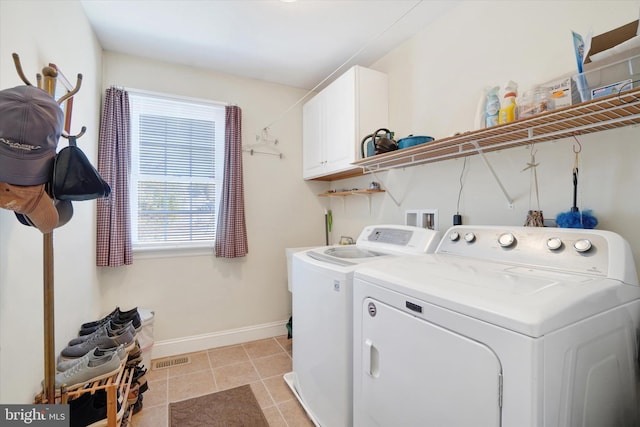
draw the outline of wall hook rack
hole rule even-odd
[[[54,312],[55,308],[54,299],[54,259],[53,232],[43,234],[43,317],[44,329],[43,334],[44,348],[43,352],[44,360],[43,403],[51,404],[56,402],[55,370],[55,317]],[[47,66],[42,69],[42,74],[36,74],[38,87],[55,97],[58,74],[57,67]],[[24,73],[18,53],[13,53],[12,55],[17,74],[26,85],[33,86]],[[77,84],[74,89],[67,88],[68,92],[57,100],[58,106],[68,100],[80,90],[82,75],[78,74]],[[67,134],[70,118],[64,121],[66,129],[62,128]],[[83,134],[86,129],[84,127],[79,135]],[[69,116],[71,111],[66,111]]]

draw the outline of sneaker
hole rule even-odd
[[[100,326],[110,320],[120,312],[119,307],[116,307],[113,311],[102,318],[98,320],[82,324],[80,329],[85,329],[93,327]]]
[[[136,366],[141,362],[143,361],[142,353],[138,352],[137,354],[135,353],[128,356],[126,364],[127,367],[132,368]]]
[[[99,356],[104,354],[115,353],[121,361],[126,359],[128,354],[124,345],[125,344],[122,344],[116,347],[105,348],[97,347],[95,351],[95,356]]]
[[[140,388],[140,393],[142,393],[148,390],[148,386],[146,377],[147,369],[139,366],[134,367],[134,375],[133,373],[132,383],[136,383],[139,384]]]
[[[146,378],[147,368],[139,367],[141,366],[137,366],[134,368],[134,372],[133,376],[132,381],[136,382],[137,381],[142,381],[146,382]]]
[[[70,427],[94,427],[107,425],[107,393],[105,389],[99,389],[92,393],[87,392],[81,395],[77,398],[70,401],[69,402]],[[117,421],[122,420],[125,410],[125,405],[121,405],[119,397],[117,400]]]
[[[108,324],[103,324],[105,325],[102,325],[96,330],[91,334],[86,335],[77,337],[72,339],[68,342],[68,346],[70,346],[77,345],[90,339],[92,336],[97,335],[106,335],[106,328]]]
[[[117,334],[121,330],[129,326],[133,322],[131,321],[123,324],[117,323],[113,320],[111,320],[98,328],[90,334],[85,335],[74,338],[68,342],[68,345],[76,345],[85,341],[89,339],[92,335],[97,334],[106,334],[110,336]]]
[[[142,352],[140,348],[139,341],[138,342],[137,338],[134,346],[132,350],[130,350],[128,354],[126,366],[132,368],[134,367],[143,360],[142,353]]]
[[[55,379],[55,387],[60,388],[64,385],[69,391],[80,387],[89,382],[97,381],[115,375],[119,370],[122,362],[115,352],[113,353],[95,357],[91,357],[83,358],[77,363],[65,371],[56,374]]]
[[[85,359],[94,358],[94,359],[103,356],[115,353],[120,360],[121,361],[128,357],[127,356],[124,345],[119,345],[121,346],[115,347],[105,348],[97,347],[80,358],[64,360],[58,362],[57,367],[57,372],[63,372],[71,368]]]
[[[133,405],[132,407],[132,411],[133,415],[137,414],[143,407],[143,394],[140,393],[137,400]]]
[[[123,344],[127,353],[135,346],[135,330],[132,324],[121,330],[115,335],[111,336],[106,333],[102,334],[96,333],[91,335],[87,340],[75,345],[70,345],[63,349],[60,355],[64,359],[70,359],[79,358],[85,355],[97,347],[102,347],[107,348],[112,347],[116,347]]]
[[[83,325],[80,329],[79,336],[87,335],[92,333],[103,325],[107,323],[113,323],[117,325],[123,325],[131,321],[138,332],[142,325],[141,319],[137,307],[135,308],[124,312],[117,309],[116,315],[114,315],[109,319],[99,324],[94,325],[86,327]]]
[[[134,405],[137,401],[139,396],[140,390],[140,385],[137,383],[131,385],[129,393],[127,397],[127,404],[130,405]]]

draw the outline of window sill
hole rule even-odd
[[[140,259],[169,258],[182,257],[207,256],[214,256],[214,249],[213,244],[206,244],[208,245],[196,246],[173,246],[151,247],[133,247],[133,259]]]

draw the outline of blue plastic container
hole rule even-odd
[[[401,149],[410,147],[425,143],[430,142],[434,140],[434,138],[429,136],[416,136],[410,135],[410,136],[403,138],[398,141],[398,148]]]

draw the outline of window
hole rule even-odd
[[[216,223],[223,173],[225,121],[225,106],[210,102],[129,91],[131,119],[131,169],[130,192],[132,244],[134,250],[209,247],[214,245]]]

